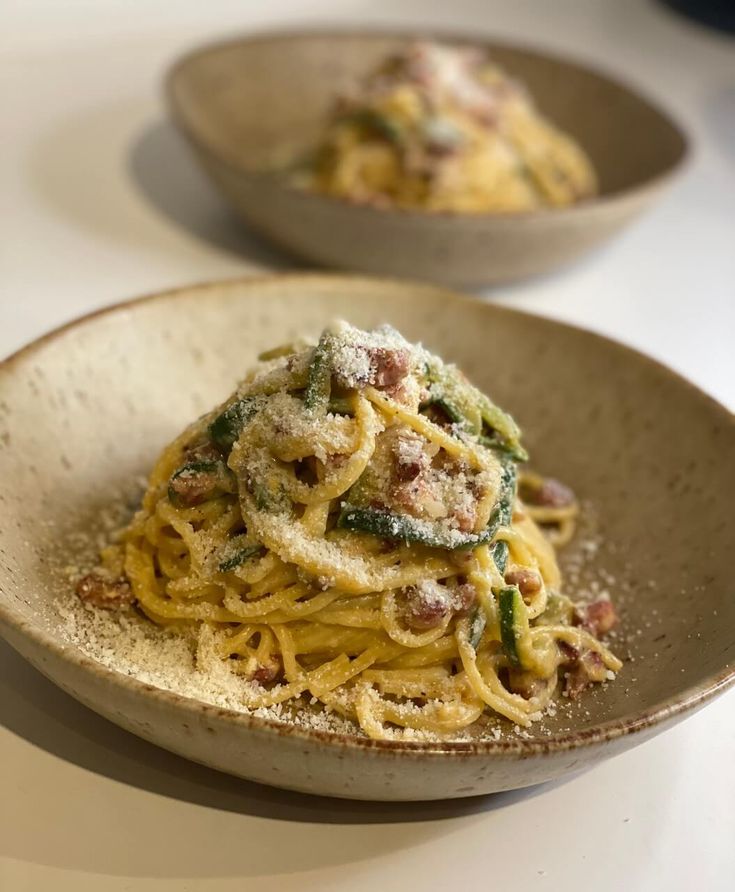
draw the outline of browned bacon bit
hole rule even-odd
[[[331,471],[340,469],[346,464],[350,457],[350,455],[339,453],[328,454],[325,464],[325,468],[328,474]]]
[[[434,519],[446,517],[446,507],[442,500],[441,492],[437,490],[436,483],[425,477],[420,477],[413,481],[394,487],[391,494],[394,504],[413,516]]]
[[[411,378],[405,378],[396,384],[388,387],[383,388],[384,393],[395,402],[403,405],[411,407],[415,400],[415,390],[411,385]]]
[[[520,591],[521,595],[525,597],[537,594],[541,589],[542,581],[539,573],[532,569],[528,568],[516,568],[506,572],[504,578],[505,582],[509,585],[516,585]]]
[[[564,641],[557,641],[558,647],[562,656],[562,664],[572,664],[578,660],[580,655],[578,649]]]
[[[371,362],[371,377],[370,381],[375,387],[380,388],[392,387],[406,377],[410,368],[410,355],[408,350],[400,348],[393,349],[384,347],[373,347],[368,350]]]
[[[350,344],[345,361],[337,359],[333,372],[334,381],[338,386],[348,389],[361,388],[371,385],[382,389],[395,387],[406,378],[410,370],[411,357],[409,351],[402,347],[372,346],[359,343]]]
[[[477,517],[476,503],[468,501],[455,509],[451,516],[453,517],[457,527],[462,532],[470,532],[474,531]]]
[[[540,486],[522,484],[520,488],[521,499],[528,504],[542,507],[557,508],[567,507],[573,504],[576,500],[574,492],[567,486],[554,478],[549,477],[544,479]]]
[[[443,159],[456,154],[459,148],[459,142],[451,142],[450,139],[444,139],[438,136],[431,134],[428,139],[425,146],[425,150],[431,159]]]
[[[420,438],[412,435],[402,435],[397,437],[393,444],[394,466],[395,479],[400,482],[413,481],[429,468],[430,459],[424,448],[424,444]]]
[[[272,657],[268,662],[259,664],[253,673],[252,680],[261,685],[266,685],[276,680],[281,670],[281,665],[278,657]]]
[[[133,601],[133,595],[131,587],[128,581],[122,577],[114,580],[106,579],[97,573],[91,573],[81,578],[76,585],[76,593],[82,601],[97,607],[108,609],[119,609],[130,605]]]
[[[585,629],[597,638],[604,635],[610,631],[619,621],[613,604],[608,598],[601,598],[583,607],[576,607],[574,612],[573,619],[574,624]]]
[[[606,668],[601,656],[595,651],[585,651],[573,665],[572,669],[564,674],[564,693],[571,699],[576,699],[582,691],[593,683],[603,681],[606,676]]]
[[[426,441],[410,431],[402,431],[391,439],[391,497],[396,506],[404,508],[410,513],[420,514],[426,503],[435,501],[436,495],[433,490],[431,477],[429,473],[431,466],[431,458],[426,449]]]
[[[405,591],[405,621],[409,627],[422,630],[437,628],[449,615],[453,609],[453,593],[444,586],[433,580],[427,580],[415,586],[408,587]]]
[[[215,472],[185,471],[174,477],[169,482],[169,493],[177,503],[183,507],[191,507],[199,504],[209,499],[216,489],[218,476]]]
[[[536,696],[540,696],[546,688],[546,681],[538,677],[530,672],[518,669],[510,668],[508,671],[508,684],[511,691],[518,694],[528,700]]]
[[[193,444],[185,448],[184,452],[185,458],[187,462],[204,461],[216,461],[221,460],[221,455],[215,444],[210,441],[204,441],[204,442]]]
[[[477,601],[477,591],[474,585],[468,582],[466,582],[457,586],[454,593],[453,606],[454,610],[460,615],[466,615],[470,611]]]

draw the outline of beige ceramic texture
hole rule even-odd
[[[290,251],[321,266],[470,286],[512,281],[542,274],[574,261],[612,235],[652,202],[685,158],[686,138],[673,122],[644,98],[608,77],[580,65],[544,53],[473,38],[489,49],[500,64],[528,85],[540,108],[564,130],[573,135],[589,153],[600,179],[601,197],[573,208],[511,215],[470,215],[375,209],[297,190],[284,177],[266,174],[267,167],[292,160],[315,142],[335,93],[348,88],[379,60],[407,40],[407,36],[360,32],[263,35],[210,46],[183,57],[171,70],[166,83],[170,111],[220,192],[250,225]]]
[[[46,676],[83,703],[135,734],[198,762],[253,780],[297,790],[351,798],[401,800],[459,797],[531,785],[586,767],[631,747],[686,715],[732,683],[735,675],[735,602],[732,578],[732,506],[735,502],[735,420],[725,409],[672,372],[632,350],[576,328],[456,296],[435,287],[356,278],[306,274],[203,285],[146,298],[89,316],[35,342],[0,366],[0,626],[6,639]],[[272,724],[154,689],[93,662],[63,640],[51,604],[69,585],[51,570],[54,563],[74,561],[74,552],[59,556],[59,543],[75,532],[98,530],[97,513],[113,492],[147,471],[161,448],[192,419],[224,398],[260,350],[304,332],[314,333],[336,316],[364,327],[387,321],[454,361],[520,421],[537,468],[565,479],[597,506],[605,542],[594,557],[595,569],[606,568],[633,588],[620,602],[625,638],[636,662],[627,662],[616,682],[583,698],[580,708],[546,722],[550,737],[534,726],[527,740],[510,733],[498,742],[416,744],[333,736]]]

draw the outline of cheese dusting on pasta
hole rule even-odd
[[[492,713],[525,727],[547,707],[559,686],[572,698],[589,684],[609,679],[622,665],[599,639],[616,621],[609,599],[577,609],[563,593],[552,538],[560,545],[572,536],[577,506],[573,493],[562,484],[518,469],[527,457],[516,424],[453,367],[386,326],[367,333],[338,322],[324,332],[316,345],[298,341],[266,353],[227,401],[187,428],[163,453],[152,471],[142,506],[117,543],[103,551],[101,568],[77,581],[78,595],[94,607],[122,609],[131,605],[157,624],[191,630],[222,665],[241,677],[243,706],[251,710],[315,700],[378,739],[401,727],[450,737]]]

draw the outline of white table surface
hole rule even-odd
[[[608,247],[566,273],[487,295],[489,299],[584,325],[641,348],[672,366],[732,409],[735,398],[735,40],[687,23],[653,2],[641,0],[454,0],[450,3],[391,0],[270,0],[146,0],[3,0],[2,10],[0,181],[3,209],[0,237],[0,356],[78,314],[123,298],[184,283],[291,264],[277,252],[243,234],[201,177],[162,112],[159,85],[164,67],[181,49],[212,36],[286,22],[366,22],[452,25],[560,49],[621,74],[667,105],[696,139],[695,155],[686,174],[654,210]],[[735,692],[729,693],[672,731],[579,777],[530,791],[462,802],[395,806],[324,801],[247,784],[187,763],[123,732],[59,692],[5,646],[0,647],[0,885],[3,890],[329,890],[504,888],[531,889],[730,890],[735,876]]]

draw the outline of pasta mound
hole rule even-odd
[[[266,353],[226,402],[192,424],[163,452],[152,472],[142,506],[117,543],[103,551],[101,569],[79,581],[77,591],[84,600],[105,608],[134,606],[154,622],[190,628],[213,654],[243,678],[244,705],[252,709],[314,700],[356,722],[370,736],[380,738],[404,727],[447,737],[495,714],[525,727],[547,706],[560,682],[570,696],[618,671],[621,662],[598,640],[616,619],[609,600],[577,608],[563,593],[553,545],[540,523],[561,543],[572,534],[577,505],[572,492],[558,482],[517,470],[526,457],[515,422],[468,382],[461,372],[384,326],[368,333],[338,322],[324,331],[317,344],[294,342]]]
[[[341,97],[335,104],[324,133],[307,168],[295,176],[295,181],[316,191],[370,205],[450,212],[520,212],[546,207],[565,207],[596,194],[596,179],[592,164],[580,146],[541,115],[526,90],[478,50],[431,43],[416,43],[383,62],[352,95]]]

